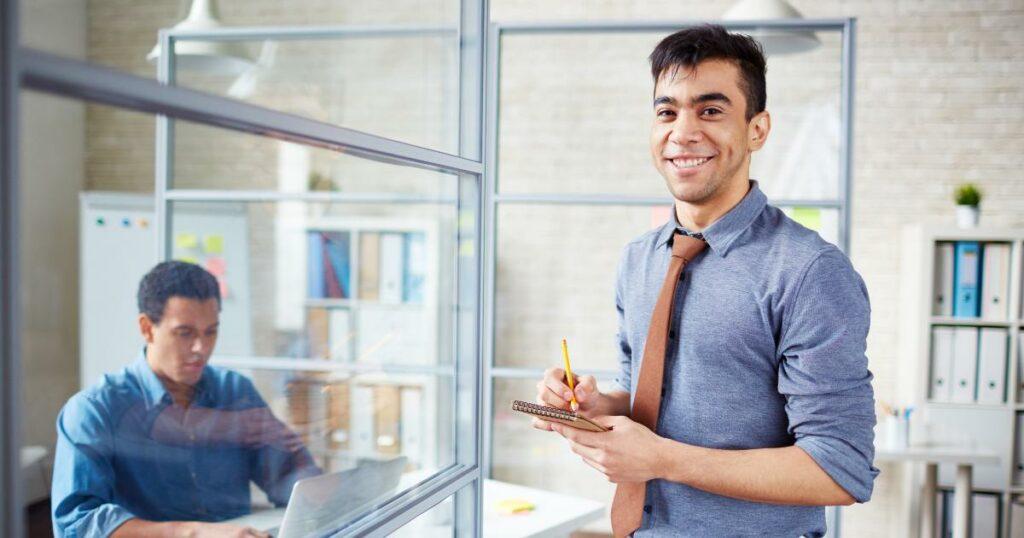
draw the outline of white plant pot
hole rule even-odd
[[[979,220],[979,208],[976,206],[958,205],[956,214],[957,218],[957,224],[959,228],[968,229],[977,227]]]

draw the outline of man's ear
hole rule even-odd
[[[754,116],[748,123],[748,129],[749,147],[751,152],[761,149],[766,142],[771,129],[771,122],[770,115],[766,109]]]
[[[138,317],[140,332],[147,344],[153,344],[153,336],[155,325],[149,317],[145,313],[140,313]]]

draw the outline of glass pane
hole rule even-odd
[[[535,508],[551,517],[579,517],[587,521],[585,529],[594,532],[611,533],[610,522],[605,507],[610,507],[615,487],[599,472],[588,465],[570,449],[567,442],[557,434],[534,429],[529,417],[511,410],[509,402],[515,399],[533,401],[536,394],[536,379],[496,379],[494,383],[494,412],[492,477],[499,482],[525,486],[534,490],[517,492],[514,496],[503,498],[538,499],[550,493],[569,496],[584,503],[572,502],[579,512],[573,514],[552,512],[537,499]],[[515,525],[515,516],[495,517],[487,513],[484,520],[484,535],[498,534],[504,525]],[[609,390],[613,382],[599,380],[599,390]],[[547,504],[568,505],[553,499],[547,499]],[[494,510],[494,502],[485,506],[485,510]]]
[[[100,351],[118,369],[139,353],[135,298],[139,278],[155,261],[155,243],[151,215],[142,215],[120,203],[132,196],[92,192],[83,196],[84,190],[117,189],[129,184],[137,190],[152,189],[152,161],[116,158],[110,143],[89,136],[93,124],[89,119],[117,128],[153,127],[153,117],[127,112],[113,114],[113,110],[24,90],[20,93],[19,180],[17,192],[19,251],[15,259],[20,273],[20,285],[12,307],[20,323],[21,356],[19,385],[22,401],[14,410],[20,419],[22,476],[15,487],[25,503],[27,536],[52,536],[50,508],[57,417],[61,409],[77,391],[98,381],[98,375],[89,375]],[[118,259],[124,244],[138,245],[140,240],[152,249],[140,249]],[[106,259],[117,260],[108,273],[86,262]],[[126,308],[130,315],[122,318],[112,314]],[[138,173],[149,182],[133,182]],[[90,282],[102,283],[102,289],[85,284]],[[133,281],[120,279],[127,274]]]
[[[501,193],[615,193],[669,197],[665,184],[653,167],[649,147],[652,85],[647,57],[662,35],[649,33],[556,35],[528,33],[506,35],[501,41],[501,79],[499,113],[498,185]]]
[[[468,257],[473,257],[477,214],[459,214],[456,194],[468,195],[467,207],[476,207],[475,179],[432,172],[427,190],[435,202],[391,204],[178,202],[170,204],[169,248],[175,258],[197,262],[210,273],[210,289],[223,293],[222,309],[206,312],[222,322],[216,344],[190,340],[192,321],[171,313],[170,299],[153,319],[154,340],[141,329],[137,296],[141,277],[157,264],[152,152],[140,156],[120,146],[120,141],[153,131],[153,117],[27,92],[22,95],[23,126],[21,208],[24,342],[24,405],[26,480],[23,485],[35,534],[52,527],[47,499],[52,493],[61,530],[88,524],[90,511],[74,500],[92,495],[148,520],[226,521],[276,504],[276,527],[296,483],[315,490],[301,502],[325,500],[332,510],[315,525],[335,528],[372,504],[455,463],[455,345],[475,340],[476,325],[456,324],[456,263],[464,263],[459,241],[469,241]],[[92,490],[75,476],[116,482],[116,490]],[[403,192],[408,186],[389,177],[375,184],[379,191]],[[169,366],[167,360],[193,364],[213,350],[211,368]],[[125,397],[105,407],[91,404],[111,394]],[[308,264],[313,250],[320,254],[319,274]],[[103,474],[112,459],[120,462],[114,477]],[[181,371],[199,376],[194,383],[176,380]],[[475,314],[475,294],[459,306]],[[158,281],[174,290],[179,275]],[[96,527],[82,534],[107,534],[113,529]],[[167,351],[182,341],[190,341],[181,353]],[[321,276],[321,287],[309,286],[311,275]],[[97,400],[73,395],[84,388]],[[201,165],[190,170],[203,177]]]
[[[458,191],[457,184],[450,176],[422,169],[383,163],[330,150],[302,145],[178,120],[175,125],[172,186],[181,189],[241,190],[265,190],[291,193],[314,192],[397,194],[408,197],[418,195],[435,199],[443,197],[453,200]]]
[[[390,535],[394,538],[443,538],[456,536],[454,521],[455,513],[455,503],[456,497],[453,495],[423,513]]]
[[[74,57],[88,58],[92,62],[140,76],[156,78],[155,60],[147,59],[156,44],[159,30],[172,28],[186,19],[193,7],[212,6],[222,27],[256,27],[291,28],[331,25],[365,26],[374,25],[402,26],[423,25],[456,27],[460,19],[460,0],[403,0],[386,4],[366,1],[344,3],[328,1],[309,2],[216,0],[211,1],[191,0],[156,2],[136,2],[121,0],[91,0],[87,2],[32,1],[23,3],[23,25],[21,35],[23,44],[49,52]],[[258,43],[249,43],[245,52],[251,61],[259,61],[261,51]],[[323,57],[315,55],[311,59],[321,63]],[[210,41],[203,44],[210,49]]]
[[[647,56],[665,33],[506,34],[502,39],[499,123],[499,188],[502,193],[610,193],[669,197],[663,181],[652,166],[649,147],[652,87]],[[751,172],[771,199],[837,199],[839,190],[839,166],[841,35],[837,32],[818,32],[822,47],[802,54],[769,57],[767,73],[768,109],[772,116],[772,132],[765,147],[753,155]]]
[[[767,143],[751,160],[751,177],[759,179],[762,188],[770,199],[799,200],[803,199],[834,200],[839,197],[839,176],[841,117],[841,32],[816,32],[822,46],[813,50],[797,54],[769,56],[767,64],[767,107],[772,119],[772,128]]]
[[[664,224],[671,214],[669,204],[662,207],[542,205],[505,205],[499,207],[497,227],[495,302],[495,362],[497,366],[543,368],[561,363],[560,344],[562,337],[568,340],[575,367],[581,369],[617,369],[616,343],[615,278],[622,249],[629,241],[654,227]]]
[[[239,357],[279,357],[324,360],[339,364],[382,365],[397,364],[452,369],[451,337],[455,275],[456,209],[454,205],[397,205],[289,202],[267,203],[175,202],[171,210],[171,258],[201,265],[218,278],[222,294],[222,318],[216,354]]]
[[[249,52],[256,62],[240,74],[228,70],[212,71],[179,70],[176,76],[178,85],[229,97],[325,122],[451,153],[458,153],[459,80],[458,39],[457,26],[410,27],[399,35],[387,28],[355,32],[340,27],[335,35],[325,39],[232,41],[225,43]],[[184,40],[177,43],[176,51],[186,52],[202,43]]]

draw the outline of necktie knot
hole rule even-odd
[[[704,240],[693,237],[680,232],[676,232],[673,238],[672,256],[682,258],[688,263],[708,245]]]

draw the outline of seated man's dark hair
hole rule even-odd
[[[197,265],[180,261],[166,261],[158,264],[143,277],[140,283],[137,295],[139,312],[146,315],[155,324],[160,324],[167,301],[172,297],[179,297],[203,301],[216,298],[219,310],[221,303],[219,284],[214,276],[203,268]]]
[[[692,68],[707,60],[718,59],[732,61],[738,66],[741,75],[740,86],[746,98],[746,117],[748,121],[766,108],[766,62],[762,47],[757,41],[750,36],[730,33],[722,26],[707,24],[681,30],[664,38],[655,48],[649,58],[655,85],[667,69],[670,76],[679,68]]]

